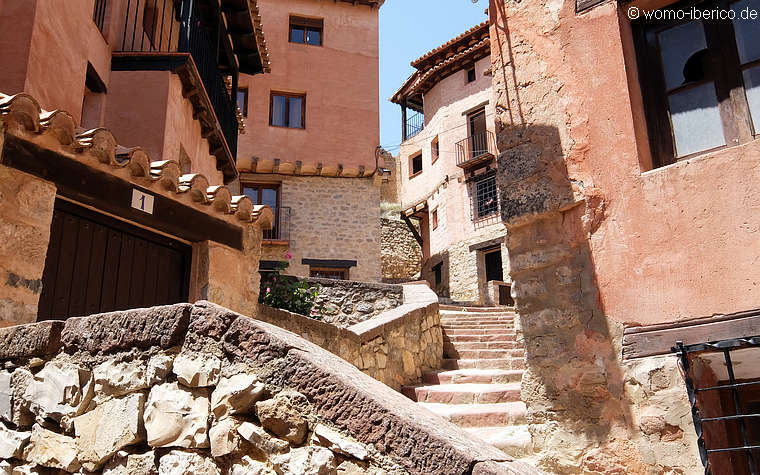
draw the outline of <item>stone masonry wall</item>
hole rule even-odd
[[[0,329],[0,359],[5,369],[0,372],[0,469],[3,473],[204,474],[336,474],[341,473],[532,474],[538,472],[485,445],[332,355],[290,333],[205,302],[144,309]]]
[[[0,207],[0,327],[12,325],[36,320],[39,298],[42,287],[42,279],[50,233],[50,228],[56,191],[53,185],[21,172],[0,165],[0,201],[4,205]]]
[[[282,310],[261,305],[256,318],[292,332],[340,357],[374,378],[397,390],[403,386],[420,383],[423,372],[440,368],[443,354],[443,338],[436,296],[425,285],[407,285],[402,287],[404,292],[404,304],[348,328]]]
[[[526,369],[522,382],[522,398],[528,409],[527,417],[539,467],[550,473],[575,474],[625,473],[630,474],[681,474],[702,472],[686,392],[674,355],[631,361],[622,360],[622,324],[605,313],[589,241],[606,216],[604,199],[593,186],[593,178],[577,172],[578,165],[590,157],[589,135],[615,137],[615,149],[620,139],[616,131],[593,130],[579,91],[589,91],[589,83],[577,80],[576,65],[596,64],[595,60],[584,62],[574,55],[586,50],[589,32],[612,37],[595,21],[600,10],[617,8],[612,4],[601,5],[593,12],[577,16],[574,2],[491,2],[493,78],[497,108],[498,176],[503,221],[506,225],[513,296],[520,316],[518,329],[526,344]],[[613,71],[594,72],[595,77],[614,78]],[[618,29],[617,16],[613,11],[611,25]],[[616,122],[605,119],[599,127]],[[605,241],[616,240],[608,234]]]
[[[282,206],[291,208],[290,227],[290,244],[289,251],[293,257],[287,272],[302,277],[309,276],[309,266],[302,264],[302,259],[321,259],[356,260],[358,265],[349,269],[349,279],[358,281],[379,282],[381,278],[380,254],[380,186],[371,178],[288,177],[283,180],[281,192]],[[263,259],[284,260],[282,249],[265,249]]]
[[[381,223],[381,254],[382,276],[385,281],[393,281],[410,280],[419,275],[422,263],[422,250],[405,222],[397,219],[390,219],[382,218]]]
[[[324,321],[337,326],[346,327],[375,317],[386,311],[401,305],[403,300],[403,287],[399,285],[360,282],[315,278],[309,278],[308,282],[319,285],[319,293],[314,305],[322,306],[321,314]]]

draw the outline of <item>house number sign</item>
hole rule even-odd
[[[131,207],[152,215],[153,214],[154,196],[143,192],[133,188]]]

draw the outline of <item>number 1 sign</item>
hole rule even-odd
[[[131,206],[136,209],[152,215],[153,214],[154,196],[140,191],[136,189],[133,189]]]

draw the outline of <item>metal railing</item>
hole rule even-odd
[[[404,139],[405,140],[413,137],[419,133],[424,129],[424,113],[416,112],[407,119],[405,126],[405,131],[406,131]]]
[[[201,22],[198,0],[127,0],[124,13],[123,34],[119,52],[164,53],[189,53],[193,59],[222,131],[233,156],[237,150],[238,124],[235,99],[238,80],[233,76],[231,91],[225,80],[227,75],[220,70],[218,58],[221,53],[219,49],[221,31],[223,23],[220,16],[210,25]]]
[[[696,430],[699,453],[706,475],[712,472],[713,461],[710,455],[730,454],[734,464],[741,464],[742,473],[749,473],[753,475],[760,473],[760,437],[756,431],[760,417],[759,411],[745,410],[742,400],[745,394],[743,390],[760,386],[760,380],[748,381],[739,381],[734,372],[734,364],[732,358],[732,352],[749,348],[756,348],[760,353],[760,336],[717,341],[701,344],[685,345],[679,340],[671,350],[679,356],[684,375],[688,398],[692,407],[692,419]],[[698,357],[699,353],[722,354],[728,378],[726,382],[700,387],[692,369],[692,357]],[[705,418],[706,405],[702,397],[703,393],[712,393],[719,398],[721,392],[726,392],[733,409],[727,414],[723,413]],[[714,444],[719,440],[729,441],[718,447],[708,445]],[[735,437],[727,437],[730,429]],[[720,432],[725,432],[724,437],[720,437]],[[709,441],[704,437],[707,432]]]
[[[105,16],[107,5],[107,0],[95,0],[95,3],[93,13],[93,20],[102,33],[104,29],[105,20]]]
[[[275,218],[272,229],[263,231],[263,240],[282,241],[290,241],[290,225],[291,207],[278,207],[273,210],[275,214]]]
[[[485,131],[470,136],[460,141],[455,144],[457,157],[456,165],[461,166],[466,165],[470,162],[474,163],[490,156],[496,156],[496,142],[494,133],[489,131]]]

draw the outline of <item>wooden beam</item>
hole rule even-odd
[[[259,159],[259,157],[255,156],[253,158],[252,156],[251,167],[251,172],[256,173],[257,171]]]
[[[214,241],[242,251],[242,228],[185,204],[106,172],[91,167],[78,161],[7,133],[0,162],[4,165],[54,183],[60,196],[136,223],[191,242]],[[133,189],[137,189],[154,197],[154,214],[148,214],[131,207]]]
[[[420,246],[423,247],[423,240],[419,233],[413,224],[408,216],[402,212],[400,214],[402,219],[406,223],[412,234]]]
[[[272,173],[275,174],[279,173],[280,161],[280,159],[275,159],[274,158],[273,163]]]
[[[623,359],[631,359],[672,353],[671,349],[679,340],[688,345],[744,337],[760,336],[760,309],[756,309],[729,315],[724,315],[691,321],[640,327],[627,328],[624,333],[623,340]]]

